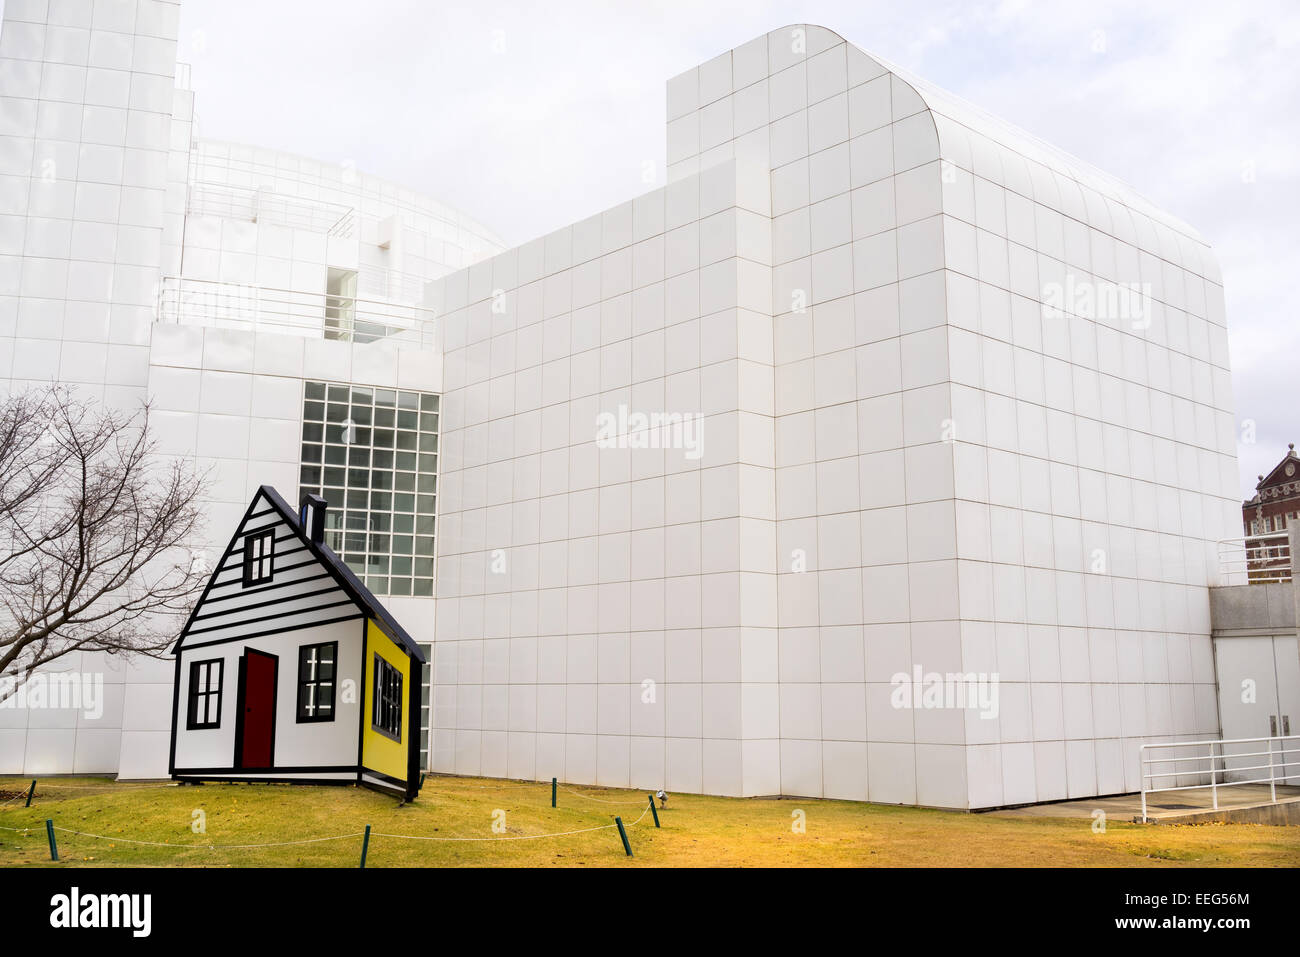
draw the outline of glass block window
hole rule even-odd
[[[304,388],[300,493],[317,493],[328,501],[325,541],[376,594],[433,596],[434,537],[438,443],[439,396],[435,394],[308,381]]]
[[[431,720],[431,664],[433,660],[433,645],[429,643],[421,643],[420,647],[425,657],[426,661],[422,668],[421,698],[420,709],[420,767],[424,770],[431,770],[430,754]]]

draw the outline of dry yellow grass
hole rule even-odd
[[[139,786],[94,779],[46,779],[30,809],[22,807],[26,781],[0,778],[0,867],[49,866],[45,819],[55,820],[62,866],[357,866],[361,837],[279,847],[213,848],[204,845],[257,845],[356,834],[373,826],[367,866],[850,866],[1294,866],[1300,863],[1300,828],[1250,825],[1148,826],[1111,822],[1103,834],[1093,833],[1090,819],[1007,817],[812,799],[739,799],[673,794],[656,830],[643,792],[561,786],[558,809],[550,808],[550,785],[430,776],[418,802],[400,808],[396,800],[362,788],[273,785]],[[611,824],[616,813],[626,822],[635,857],[625,857],[616,829],[581,830]],[[194,811],[204,811],[207,833],[193,833]],[[805,833],[792,829],[795,811],[804,812]],[[495,812],[504,812],[504,833],[492,831]],[[579,830],[563,837],[504,840]],[[404,840],[383,835],[401,834],[440,840]]]

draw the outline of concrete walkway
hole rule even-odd
[[[1272,803],[1269,785],[1245,785],[1221,785],[1217,788],[1219,809],[1215,811],[1212,789],[1207,787],[1190,790],[1148,794],[1148,818],[1150,822],[1186,824],[1220,821],[1284,825],[1300,825],[1300,787],[1278,785],[1277,804]],[[1121,795],[1033,805],[987,812],[996,816],[1076,818],[1091,818],[1096,810],[1103,810],[1109,820],[1128,821],[1141,820],[1141,793]]]

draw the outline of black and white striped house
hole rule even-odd
[[[245,780],[367,784],[413,797],[418,789],[421,649],[323,539],[327,503],[317,495],[305,495],[297,514],[271,486],[261,485],[172,650],[176,663],[169,773],[177,780]]]

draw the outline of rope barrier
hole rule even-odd
[[[406,840],[415,840],[439,842],[491,842],[540,839],[565,836],[602,830],[617,827],[613,824],[607,824],[593,827],[562,832],[534,835],[521,835],[498,837],[446,837],[390,834],[378,832],[372,832],[372,836]]]
[[[101,784],[75,785],[46,783],[44,779],[40,784],[38,790],[98,790],[108,788],[119,790],[179,788],[176,782],[134,785],[108,781]],[[496,790],[545,787],[550,783],[541,781],[494,785],[460,785],[472,789]],[[564,786],[560,786],[562,790],[595,800],[602,800]],[[455,776],[442,777],[442,780],[453,781],[459,780]],[[611,803],[641,803],[639,802],[607,802]]]
[[[182,849],[247,849],[304,845],[352,838],[361,836],[362,832],[302,840],[256,844],[189,844],[147,841],[122,837],[102,835],[79,831],[55,825],[54,830],[89,838],[136,845]],[[31,828],[0,827],[0,830],[29,833]]]
[[[110,788],[117,791],[126,790],[178,788],[178,784],[174,783],[137,785],[121,784],[109,781],[102,784],[92,785],[70,785],[41,783],[37,791],[60,790],[100,790]],[[488,790],[501,790],[546,787],[548,782],[527,782],[521,783],[494,785],[461,785],[466,788]],[[641,801],[608,801],[562,785],[560,789],[584,798],[602,803],[634,805],[640,805]],[[446,780],[456,780],[452,777]]]
[[[55,830],[84,837],[146,846],[221,850],[265,848],[306,845],[360,837],[362,832],[302,840],[256,844],[219,845],[215,844],[175,844],[164,842],[152,842],[107,836],[77,831],[55,825]]]
[[[96,785],[72,785],[48,784],[43,780],[38,784],[37,793],[50,790],[101,790],[110,788],[116,791],[126,790],[157,789],[174,788],[179,786],[175,783],[163,784],[139,785],[119,784],[115,782],[108,782]]]
[[[544,782],[527,782],[523,783],[496,785],[461,785],[470,789],[497,790],[502,790],[526,788],[532,788],[545,786]],[[444,778],[444,780],[456,780],[453,776],[452,778]]]
[[[54,852],[54,831],[95,840],[140,846],[178,849],[229,850],[272,848],[309,845],[351,839],[364,836],[362,832],[288,841],[244,844],[190,844],[152,841],[86,832],[55,825],[47,821],[52,856]],[[462,837],[396,834],[372,831],[368,824],[364,833],[368,845],[370,836],[392,839],[448,843],[473,842],[478,843],[550,839],[618,828],[623,839],[624,847],[628,846],[622,823],[616,818],[614,823],[541,834],[482,837]],[[143,785],[118,785],[113,781],[100,785],[41,785],[55,790],[97,790],[108,788],[119,790],[153,789],[177,786],[173,784]],[[565,787],[566,792],[597,803],[627,805],[640,802],[612,801],[596,797]],[[494,786],[469,786],[477,789],[510,789],[545,786],[539,782]],[[32,827],[9,827],[0,825],[0,830],[25,834],[31,833]],[[627,827],[635,827],[651,812],[652,806],[644,806],[641,815]],[[22,798],[22,793],[0,804],[2,808]],[[362,867],[366,855],[363,848]]]
[[[54,830],[89,838],[136,845],[180,849],[248,849],[305,845],[361,837],[363,832],[292,841],[252,844],[188,844],[148,841],[83,832],[55,825]],[[439,842],[483,842],[546,839],[615,828],[616,824],[611,823],[581,829],[533,835],[518,835],[499,837],[452,837],[409,835],[372,832],[372,836],[406,840],[417,840]],[[33,829],[0,826],[0,830],[27,833]],[[637,820],[626,826],[637,826],[649,811],[648,806]]]
[[[631,806],[640,806],[644,804],[644,801],[613,801],[595,797],[585,793],[573,790],[567,787],[561,787],[560,789],[585,799],[605,804]]]
[[[522,783],[495,785],[460,785],[469,789],[498,790],[544,787],[548,786],[548,782],[526,782]],[[637,801],[625,802],[604,800],[561,785],[560,789],[584,798],[602,803],[634,805],[639,805],[643,802]],[[455,775],[444,779],[455,781]]]
[[[607,829],[616,828],[616,824],[611,823],[592,827],[568,831],[534,835],[520,835],[501,837],[449,837],[390,834],[379,832],[372,832],[372,836],[409,840],[417,840],[441,842],[487,842],[513,840],[529,840],[573,835]],[[640,817],[629,826],[634,826],[639,823],[649,811],[648,806]]]
[[[137,785],[125,784],[110,781],[102,784],[78,785],[50,784],[43,781],[38,785],[38,789],[69,790],[98,790],[106,788],[117,790],[164,789],[180,787],[177,783],[155,784],[141,784]]]

